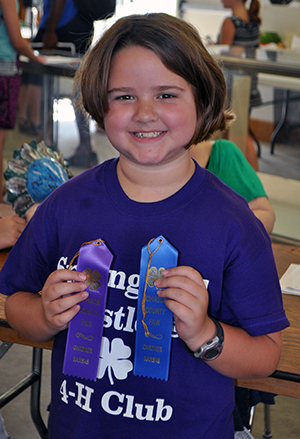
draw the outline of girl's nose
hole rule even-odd
[[[134,116],[134,120],[139,122],[148,123],[157,120],[158,116],[156,109],[155,103],[147,100],[148,101],[143,101],[137,102],[137,104]]]

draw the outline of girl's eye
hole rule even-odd
[[[133,96],[129,95],[120,95],[122,96],[118,96],[114,99],[119,100],[129,100],[133,99]]]
[[[158,96],[160,99],[170,99],[175,97],[175,95],[173,94],[167,93],[163,93]]]

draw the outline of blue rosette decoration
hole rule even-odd
[[[28,209],[37,203],[41,203],[45,198],[59,186],[73,176],[68,167],[68,163],[63,159],[63,154],[56,151],[51,147],[48,147],[43,141],[38,143],[34,140],[28,144],[24,143],[19,150],[14,150],[13,159],[8,161],[8,167],[4,173],[4,177],[6,181],[4,186],[7,190],[7,202],[12,204],[13,210],[22,217],[25,217]]]

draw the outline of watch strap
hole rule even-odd
[[[208,317],[214,322],[217,329],[217,333],[215,337],[202,345],[197,351],[193,351],[189,349],[187,345],[185,345],[189,353],[195,358],[207,361],[214,360],[219,356],[222,351],[224,342],[224,332],[221,324],[217,320],[210,316]]]

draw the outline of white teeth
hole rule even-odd
[[[158,132],[148,132],[150,133],[142,132],[136,132],[133,134],[139,138],[151,138],[158,137],[161,133],[162,135],[162,131]]]

